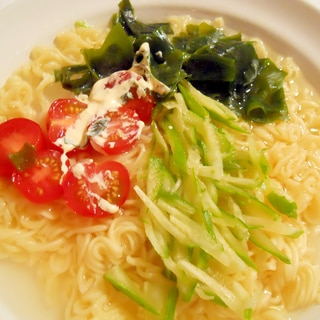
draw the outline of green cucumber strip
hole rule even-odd
[[[192,101],[196,101],[205,109],[215,115],[215,119],[223,123],[227,122],[231,120],[237,120],[237,117],[232,111],[222,104],[216,103],[217,101],[210,98],[202,93],[194,87],[191,83],[186,80],[181,80],[179,88],[184,87],[188,95],[185,97],[186,103],[191,110],[193,109],[188,105],[188,99],[191,95],[193,97]]]
[[[174,187],[175,183],[173,176],[171,175],[165,167],[163,160],[154,156],[150,156],[148,165],[147,188],[147,192],[148,196],[152,199],[156,197],[160,191],[166,192],[170,190]]]
[[[216,185],[218,189],[224,191],[228,194],[238,196],[237,200],[241,209],[244,213],[248,215],[257,216],[268,217],[275,220],[279,219],[279,214],[271,208],[269,207],[263,202],[251,195],[242,188],[233,185],[224,181],[216,181]]]
[[[220,226],[224,226],[234,228],[239,228],[247,230],[249,228],[248,227],[245,222],[233,214],[227,212],[223,210],[221,210],[221,212],[222,214],[218,216],[216,215],[212,215],[212,220],[215,225]]]
[[[236,165],[237,171],[241,169],[238,164],[238,153],[231,138],[229,134],[221,128],[216,128],[216,136],[219,142],[220,150],[223,162],[224,173],[225,172],[230,172],[230,168],[232,170],[234,165]]]
[[[186,103],[190,109],[197,109],[197,107],[189,106],[188,103],[190,95],[193,96],[192,102],[195,101],[206,110],[207,110],[212,118],[220,123],[225,125],[230,128],[243,133],[249,133],[238,125],[237,122],[238,118],[231,110],[221,103],[203,94],[190,84],[191,83],[183,79],[180,83],[180,87],[183,86],[188,93],[188,95],[184,96]]]
[[[203,217],[204,223],[204,225],[208,233],[212,238],[212,239],[216,241],[216,238],[213,225],[213,221],[211,212],[207,210],[202,210]]]
[[[160,131],[156,122],[152,122],[151,125],[153,131],[153,135],[155,139],[157,145],[160,149],[163,155],[163,159],[168,159],[169,157],[169,149],[166,141]]]
[[[251,137],[249,137],[249,150],[248,148],[250,158],[254,167],[257,168],[259,168],[264,178],[265,178],[270,169],[270,165],[267,160],[265,156],[264,151],[259,152],[257,149],[257,147],[255,145],[254,139]]]
[[[270,239],[265,234],[262,230],[256,229],[251,229],[250,232],[250,241],[256,245],[258,247],[269,253],[277,258],[287,264],[291,264],[291,262],[289,258],[278,249]]]
[[[210,196],[212,198],[213,202],[218,203],[218,201],[219,197],[218,192],[213,179],[209,178],[207,179],[202,179],[204,180],[203,182],[206,187],[207,192]]]
[[[180,83],[179,85],[178,83],[178,87],[180,91],[180,92],[184,98],[188,105],[188,106],[190,109],[191,110],[202,118],[208,117],[209,116],[209,112],[202,106],[190,92],[189,90]]]
[[[204,271],[189,262],[189,261],[181,259],[177,264],[178,268],[184,271],[191,277],[197,279],[208,287],[211,292],[220,297],[223,302],[232,310],[237,313],[242,309],[241,303],[240,299],[237,298],[232,291],[228,289],[225,285],[221,284],[216,280],[210,276]]]
[[[206,296],[208,300],[210,300],[219,305],[224,307],[228,307],[227,306],[222,300],[219,296],[208,290],[204,288],[204,286],[200,284],[198,287],[201,288],[202,293]]]
[[[159,255],[160,257],[164,259],[169,258],[171,249],[169,248],[169,244],[172,240],[172,236],[161,226],[158,225],[157,228],[155,228],[153,219],[149,217],[144,217],[143,219],[145,231],[147,236],[149,240],[152,244],[155,250]]]
[[[137,194],[141,200],[142,200],[149,211],[148,212],[152,217],[152,219],[161,225],[174,237],[180,241],[180,242],[185,244],[186,246],[190,247],[194,244],[193,243],[185,234],[182,230],[178,228],[171,222],[166,214],[144,193],[140,187],[136,186],[135,185],[134,189]]]
[[[248,225],[248,228],[252,229],[255,228],[261,229],[262,228],[267,231],[272,233],[281,235],[293,238],[296,238],[303,234],[303,230],[292,225],[287,223],[282,222],[280,219],[276,220],[271,220],[264,217],[244,216],[245,220]]]
[[[176,167],[184,172],[186,171],[187,156],[180,139],[179,136],[178,132],[177,132],[169,121],[169,120],[165,119],[162,123],[162,128],[164,132],[164,135],[170,146],[172,154],[172,158],[173,162],[176,166]]]
[[[200,248],[198,247],[192,249],[192,256],[190,261],[191,261],[198,267],[204,270],[205,270],[208,268],[210,259],[211,259],[210,255]]]
[[[185,199],[192,199],[192,203],[197,203],[200,198],[201,194],[198,192],[197,187],[195,171],[191,168],[189,174],[184,176],[181,180],[181,184],[180,188],[181,192],[181,196]]]
[[[120,266],[114,266],[108,270],[104,275],[104,279],[110,282],[116,289],[120,291],[124,294],[129,297],[145,309],[154,314],[159,315],[161,310],[155,305],[155,301],[151,300],[149,295],[142,290],[138,286],[128,275]]]
[[[247,178],[241,177],[235,177],[230,175],[226,175],[226,173],[221,180],[221,182],[225,182],[232,185],[236,187],[240,187],[240,188],[244,187],[247,189],[254,189],[258,187],[262,184],[262,180],[258,179]]]
[[[162,319],[163,320],[174,320],[175,318],[175,314],[177,299],[178,301],[179,292],[176,287],[172,286],[169,290],[168,296],[167,300],[165,304],[164,313]]]
[[[156,282],[149,281],[141,287],[132,279],[126,271],[119,266],[115,265],[108,270],[104,275],[104,279],[108,281],[118,290],[130,298],[143,308],[162,319],[170,320],[174,320],[175,316],[175,308],[178,296],[178,292],[176,286],[170,281],[165,279],[156,281]]]
[[[198,136],[197,135],[197,131],[196,127],[192,126],[189,126],[185,128],[184,134],[186,138],[190,145],[192,145],[196,146],[197,144],[197,140]]]
[[[232,195],[241,197],[245,199],[247,198],[248,199],[254,197],[243,188],[243,185],[238,186],[231,183],[232,182],[225,181],[228,179],[224,180],[215,181],[215,184],[218,190],[224,191],[229,194]],[[230,180],[232,181],[232,179],[230,176]],[[251,185],[250,183],[249,188]],[[248,189],[252,189],[252,186],[251,188]]]
[[[160,158],[154,157],[150,157],[149,160],[148,168],[147,185],[147,193],[152,199],[156,197],[158,193],[163,187],[164,175],[164,171],[165,169],[163,163]]]
[[[198,206],[203,210],[209,210],[215,215],[216,215],[220,216],[221,214],[220,210],[217,204],[216,194],[211,194],[212,188],[208,188],[206,183],[199,178],[195,173],[193,177],[196,188],[195,190],[197,197]],[[186,183],[185,188],[187,188],[190,186]],[[192,195],[192,199],[196,196]]]
[[[183,233],[188,239],[189,246],[192,247],[197,246],[201,248],[215,259],[225,266],[230,266],[230,258],[223,248],[223,246],[218,242],[214,241],[208,233],[205,228],[186,216],[175,211],[170,208],[166,207],[167,210],[170,210],[170,222]],[[163,208],[166,206],[162,203],[158,204]]]
[[[284,214],[288,216],[288,217],[297,218],[297,204],[293,201],[291,201],[284,196],[278,194],[274,192],[270,192],[267,196],[267,198],[270,203],[275,209]]]
[[[241,242],[236,239],[228,227],[219,227],[221,233],[230,246],[236,253],[247,265],[255,270],[258,270],[257,267],[248,254],[248,248],[244,248]]]
[[[244,214],[249,215],[261,217],[265,217],[274,220],[278,220],[280,217],[278,213],[273,210],[263,202],[254,197],[250,197],[246,202],[245,204],[241,204],[241,208]]]
[[[177,268],[175,269],[177,286],[180,296],[184,301],[189,301],[192,299],[196,285],[198,281],[197,280],[186,275],[186,273]],[[172,249],[171,254],[172,258],[174,261],[178,261],[181,259],[187,259],[187,260],[191,259],[192,253],[191,249],[173,239],[172,244]]]
[[[249,309],[244,310],[244,320],[252,320],[253,318],[253,309],[251,308],[247,308]]]
[[[237,254],[235,250],[229,243],[222,232],[220,232],[220,228],[216,226],[215,231],[217,241],[223,248],[224,252],[229,258],[230,263],[229,264],[229,265],[225,267],[229,270],[226,274],[229,274],[229,272],[233,273],[234,272],[238,272],[244,268],[246,268],[246,264],[241,257]]]
[[[205,153],[203,157],[205,165],[211,166],[214,170],[214,176],[210,176],[210,178],[220,180],[223,176],[223,161],[218,139],[217,138],[216,130],[213,124],[208,121],[204,121],[201,131],[202,134],[201,137],[203,141],[207,148]]]
[[[196,209],[193,205],[180,196],[176,193],[167,192],[163,191],[159,191],[158,198],[169,204],[173,207],[188,215],[192,215],[195,213]]]
[[[183,271],[179,270],[177,274],[177,287],[182,300],[187,302],[191,301],[195,291],[195,288],[198,282],[198,280],[191,277]]]

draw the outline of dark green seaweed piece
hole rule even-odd
[[[65,67],[55,71],[56,81],[60,81],[65,89],[72,90],[75,94],[84,93],[90,93],[93,84],[99,79],[107,76],[116,71],[130,68],[136,52],[142,43],[148,42],[150,47],[150,66],[152,74],[159,80],[164,83],[174,91],[178,90],[177,85],[182,78],[187,78],[196,88],[205,94],[222,102],[240,116],[250,121],[261,123],[268,123],[278,119],[283,120],[287,118],[288,114],[283,87],[283,81],[286,73],[275,66],[271,60],[258,58],[253,42],[243,41],[240,32],[227,37],[223,30],[203,22],[198,25],[190,24],[186,27],[186,31],[170,39],[172,31],[170,24],[166,23],[158,23],[146,24],[139,21],[129,0],[122,0],[119,4],[119,12],[113,16],[111,30],[100,49],[86,49],[82,51],[85,58],[85,64]]]
[[[184,60],[184,53],[180,50],[174,47],[169,40],[167,35],[162,29],[158,29],[150,34],[143,34],[139,36],[136,40],[134,44],[136,51],[145,42],[149,43],[151,55],[150,59],[151,69],[152,74],[159,80],[164,83],[169,87],[174,90],[180,80],[186,77],[186,74],[182,67]]]
[[[229,82],[234,81],[236,74],[236,67],[234,59],[230,59],[230,58],[219,55],[205,54],[192,54],[183,67],[186,72],[190,77],[190,81],[210,81]]]
[[[86,62],[90,70],[100,78],[105,77],[117,71],[129,69],[131,67],[134,56],[133,41],[132,37],[128,36],[119,23],[113,26],[101,47],[98,49],[87,49],[83,50],[83,54]]]
[[[248,120],[260,123],[266,123],[274,121],[277,119],[285,120],[288,115],[283,88],[283,81],[286,73],[278,69],[270,59],[259,59],[252,42],[245,41],[229,38],[220,38],[211,46],[207,45],[200,48],[188,57],[183,66],[188,75],[190,80],[195,87],[204,93],[214,98],[219,100],[231,108],[235,113]]]
[[[268,59],[261,59],[260,58],[256,76],[247,84],[237,83],[230,84],[229,91],[229,96],[225,102],[228,105],[244,118],[259,123],[266,123],[274,121],[278,119],[283,120],[287,119],[288,113],[285,100],[285,96],[282,84],[286,73],[278,69],[271,60],[267,58]]]
[[[73,92],[76,94],[90,92],[94,83],[101,78],[105,77],[115,72],[115,71],[128,69],[131,67],[134,56],[133,39],[128,36],[120,24],[116,24],[111,29],[102,45],[99,49],[85,49],[81,52],[84,56],[86,64],[82,65],[67,66],[55,71],[55,80],[60,82],[64,88]]]
[[[98,79],[92,74],[87,65],[70,65],[72,66],[67,66],[55,71],[54,74],[56,82],[60,82],[63,88],[72,92],[76,94],[85,93],[89,93],[91,90],[94,84]]]
[[[224,37],[223,31],[212,26],[204,22],[197,25],[191,24],[187,25],[186,29],[186,33],[182,33],[177,37],[173,37],[172,41],[175,47],[179,49],[188,53],[193,53],[199,49],[199,48],[204,47],[208,45],[213,45],[219,38]]]
[[[146,24],[139,21],[135,15],[134,10],[129,0],[122,0],[119,4],[119,12],[114,18],[114,23],[120,23],[129,35],[133,35],[133,36],[137,37],[141,34],[149,34],[153,32],[158,29],[161,29],[168,34],[173,32],[169,23],[154,23]]]

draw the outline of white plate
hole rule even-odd
[[[319,92],[320,65],[319,61],[320,43],[318,34],[320,29],[320,0],[293,1],[285,0],[223,0],[157,0],[131,0],[139,18],[146,20],[154,19],[159,20],[161,16],[172,14],[190,14],[195,16],[208,18],[220,15],[224,16],[228,25],[250,35],[259,36],[263,39],[277,51],[292,56],[300,66],[307,78]],[[0,0],[0,86],[4,84],[5,79],[22,63],[28,59],[28,55],[32,47],[36,44],[49,44],[57,33],[63,30],[71,28],[75,21],[84,19],[94,25],[102,25],[107,22],[111,14],[117,11],[118,0],[103,1],[99,0]],[[35,276],[33,271],[13,264],[0,261],[0,320],[58,320],[60,311],[44,307],[44,300],[35,283]],[[318,320],[320,312],[320,307],[315,307],[294,315],[292,319]]]

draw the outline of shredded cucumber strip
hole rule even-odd
[[[186,260],[180,260],[178,263],[178,267],[185,271],[190,277],[197,279],[207,286],[210,290],[219,296],[222,300],[229,308],[237,313],[241,310],[241,300],[236,297],[235,294],[224,285],[220,283],[212,277],[210,276],[204,271],[198,268]]]
[[[146,235],[156,251],[161,257],[166,268],[172,272],[175,278],[180,297],[188,302],[195,294],[230,308],[241,318],[249,319],[255,304],[254,292],[239,283],[230,280],[236,273],[257,272],[257,267],[251,255],[248,244],[256,246],[285,263],[290,263],[290,259],[276,247],[268,235],[298,237],[302,231],[282,219],[282,214],[287,214],[287,219],[293,218],[294,202],[284,199],[284,194],[278,196],[268,179],[268,164],[263,153],[258,151],[253,140],[249,138],[247,149],[237,147],[233,133],[237,132],[237,136],[249,134],[239,125],[237,116],[220,103],[202,95],[185,80],[179,85],[180,91],[162,105],[162,114],[157,114],[158,120],[152,124],[154,132],[154,144],[147,171],[147,187],[135,186],[134,190],[145,205],[144,219]],[[272,206],[268,203],[267,194],[272,195]],[[278,212],[278,207],[284,212]]]

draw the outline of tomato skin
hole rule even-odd
[[[47,130],[47,134],[49,141],[55,145],[59,145],[57,140],[65,136],[66,131],[69,127],[73,125],[76,120],[81,112],[87,108],[87,104],[84,103],[74,98],[68,98],[64,99],[62,98],[54,101],[49,108],[47,116],[46,124]]]
[[[96,217],[96,218],[108,216],[114,213],[103,208],[99,205],[99,201],[101,198],[108,201],[113,206],[121,207],[127,198],[130,190],[130,179],[128,171],[121,163],[114,161],[107,161],[97,164],[92,161],[86,161],[81,164],[81,174],[75,172],[75,167],[71,167],[64,177],[62,184],[64,192],[64,198],[71,209],[76,213],[82,216],[92,217]]]
[[[134,110],[123,107],[120,107],[115,110],[108,110],[104,117],[96,119],[89,125],[88,130],[89,139],[92,146],[95,150],[103,154],[115,155],[129,151],[140,137],[142,121]]]
[[[130,82],[130,89],[127,95],[127,99],[123,106],[131,109],[135,111],[138,115],[141,121],[147,124],[149,124],[151,120],[152,111],[156,103],[156,98],[154,94],[147,88],[143,89],[144,92],[139,97],[138,92],[138,82],[140,81],[144,82],[143,77],[140,75],[134,72],[126,70],[122,70],[114,73],[109,79],[109,81],[105,84],[105,88],[111,89],[117,85],[121,85],[126,82]]]
[[[128,98],[128,99],[124,105],[124,106],[133,110],[137,113],[139,117],[145,124],[149,124],[151,121],[152,112],[154,107],[156,103],[156,98],[152,95],[149,93],[145,93],[147,94],[143,97],[138,97],[137,92],[137,88],[133,87],[130,90],[133,96],[133,98]]]
[[[9,155],[20,151],[26,143],[33,145],[37,151],[44,148],[46,139],[44,134],[39,124],[29,119],[25,118],[14,118],[4,122],[0,124],[0,176],[10,176],[16,170],[9,158]]]
[[[62,197],[63,190],[60,184],[60,180],[62,176],[61,165],[61,159],[60,161],[61,154],[59,151],[50,149],[43,149],[36,153],[36,164],[27,169],[20,172],[16,170],[12,175],[12,180],[16,188],[30,201],[36,203],[46,203]]]

